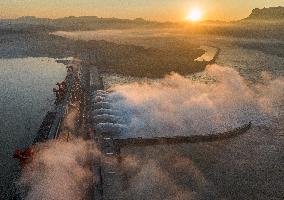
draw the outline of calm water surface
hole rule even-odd
[[[13,154],[16,148],[25,148],[32,144],[32,142],[36,135],[38,129],[47,111],[51,109],[53,105],[54,97],[52,90],[56,82],[63,80],[66,75],[65,66],[56,62],[54,59],[46,58],[22,58],[20,59],[0,59],[0,144],[0,199],[4,198],[9,186],[18,173],[19,167],[17,160],[13,159]]]

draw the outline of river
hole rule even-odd
[[[52,108],[54,100],[52,89],[58,81],[63,80],[66,74],[65,65],[56,62],[56,60],[49,58],[21,58],[17,59],[0,59],[0,107],[0,161],[0,199],[5,199],[12,181],[19,175],[19,162],[13,158],[13,154],[16,148],[25,148],[32,144],[34,138],[47,111],[48,111]]]

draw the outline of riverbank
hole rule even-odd
[[[205,51],[205,53],[199,57],[195,59],[195,61],[199,61],[200,62],[204,61],[214,64],[220,52],[220,48],[212,46],[200,46],[200,50],[201,49]]]

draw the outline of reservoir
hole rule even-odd
[[[19,161],[13,158],[13,154],[16,148],[25,148],[31,145],[41,124],[42,120],[47,112],[52,108],[54,101],[54,95],[51,88],[55,87],[56,82],[63,80],[66,75],[66,70],[64,64],[57,63],[55,59],[47,58],[19,58],[15,59],[0,59],[0,142],[0,190],[2,194],[0,192],[0,199],[7,197],[9,188],[12,182],[17,176],[19,173]]]

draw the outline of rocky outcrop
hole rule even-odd
[[[251,14],[244,20],[284,20],[284,7],[280,7],[281,6],[277,7],[273,7],[260,9],[258,8],[253,9]]]

